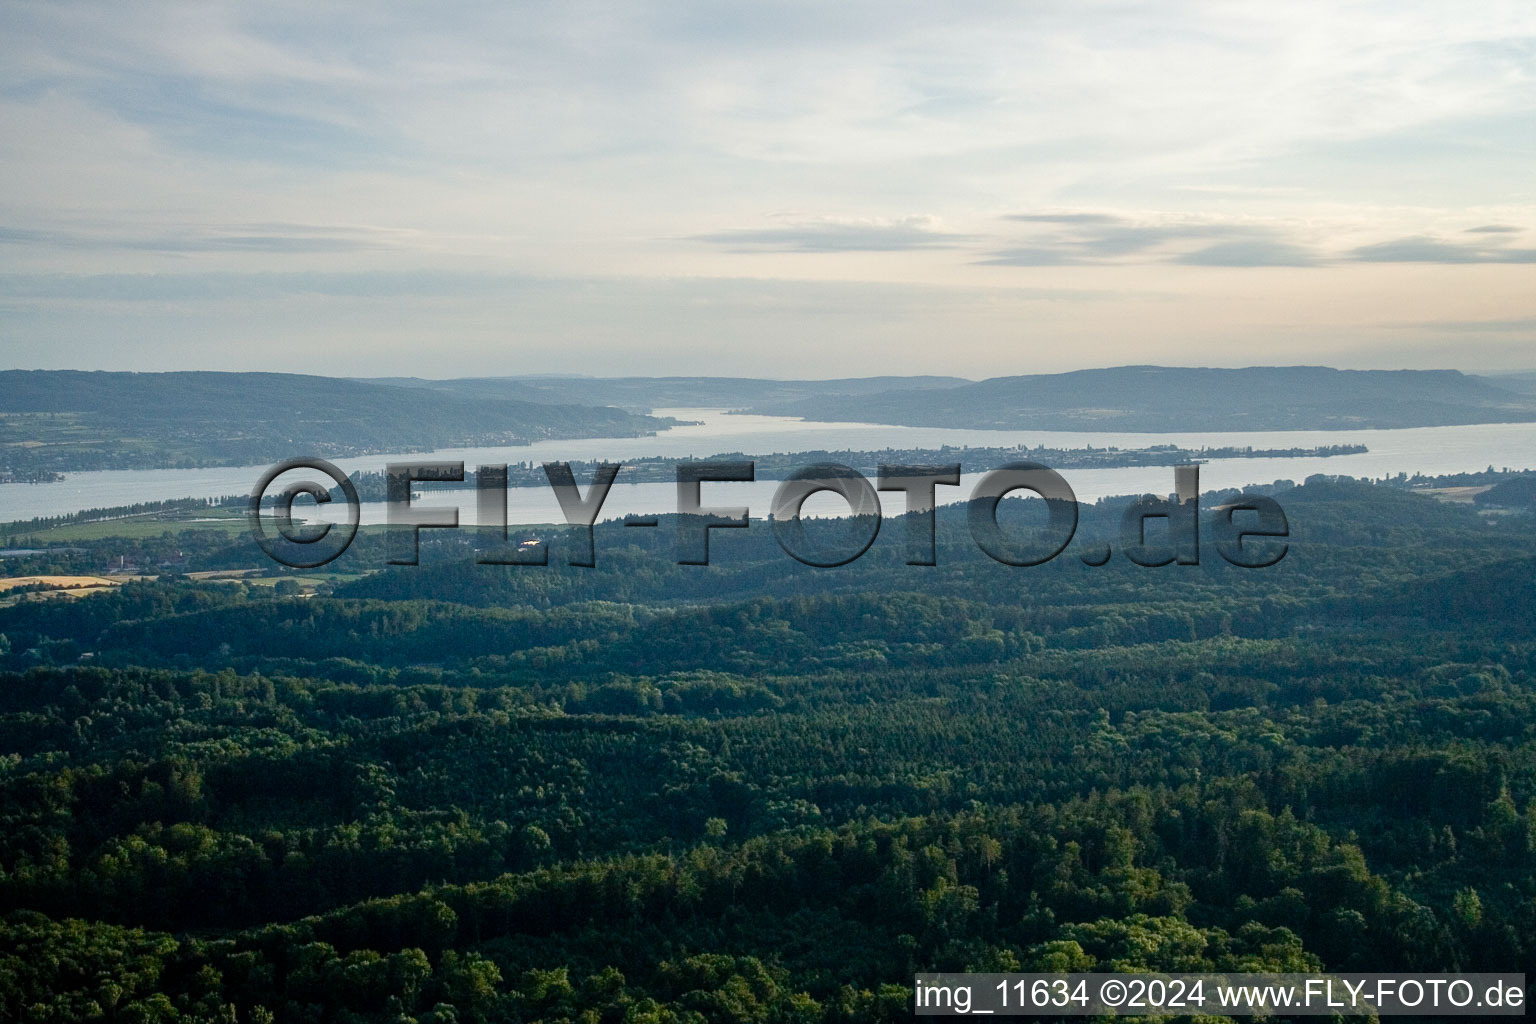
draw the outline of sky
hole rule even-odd
[[[1536,369],[1536,4],[1528,0],[1146,4],[1082,2],[595,3],[8,3],[0,6],[0,366],[36,368],[273,370],[343,375],[698,374],[792,378],[924,373],[977,378],[1132,363],[1231,366],[1296,363],[1498,371]]]

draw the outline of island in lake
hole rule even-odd
[[[677,465],[699,462],[754,462],[756,480],[783,480],[801,468],[820,463],[837,463],[874,477],[880,465],[960,465],[962,472],[985,472],[1009,462],[1027,460],[1058,469],[1108,469],[1199,464],[1218,459],[1294,458],[1327,457],[1367,453],[1367,447],[1358,443],[1315,447],[1269,448],[1238,446],[1188,448],[1172,445],[1156,445],[1143,448],[1096,447],[1070,448],[1030,447],[1026,445],[1001,447],[945,446],[930,448],[863,450],[819,450],[753,455],[737,452],[721,453],[703,459],[648,457],[623,460],[616,483],[674,483]],[[550,484],[540,462],[524,461],[507,467],[508,487],[545,487]],[[362,500],[386,500],[385,477],[383,471],[365,471],[351,474]],[[569,464],[578,481],[590,480],[600,462],[573,461]],[[472,486],[477,478],[474,470],[466,466],[464,486]]]

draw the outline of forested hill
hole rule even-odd
[[[372,451],[408,451],[459,445],[524,443],[535,439],[638,435],[664,427],[670,422],[612,408],[427,391],[417,388],[296,374],[193,372],[152,373],[0,370],[0,470],[20,471],[256,464],[299,454],[334,455]]]
[[[1221,431],[1419,427],[1479,423],[1536,421],[1536,396],[1518,393],[1454,370],[1353,371],[1311,366],[1228,369],[1143,366],[1128,366],[1057,374],[1001,377],[943,389],[899,389],[858,396],[819,397],[757,405],[753,411],[833,421],[852,421],[963,428],[1158,431],[1207,430]]]

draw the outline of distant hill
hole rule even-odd
[[[475,444],[517,444],[539,439],[638,435],[664,428],[671,422],[609,408],[469,395],[297,374],[192,372],[142,373],[66,371],[0,371],[0,470],[18,473],[29,471],[254,464],[302,454],[341,455],[367,452],[406,451]]]
[[[1482,379],[1499,388],[1524,394],[1536,394],[1536,371],[1526,371],[1509,373],[1482,375]]]
[[[906,390],[948,389],[975,383],[968,379],[937,376],[885,376],[823,380],[787,380],[717,377],[623,377],[619,378],[534,376],[522,377],[431,380],[416,378],[382,378],[372,382],[441,390],[472,397],[508,397],[527,401],[617,406],[624,409],[643,412],[658,408],[693,407],[738,409],[756,405]]]
[[[752,411],[815,419],[969,428],[1167,432],[1419,427],[1479,423],[1536,421],[1536,395],[1520,394],[1453,370],[1354,371],[1305,366],[1231,369],[1131,366],[1047,375],[1003,377],[948,388],[902,389],[833,398],[813,397],[796,401],[759,403]]]
[[[383,378],[360,378],[355,381],[359,383],[440,391],[465,397],[520,401],[544,404],[553,404],[547,392],[525,386],[513,378],[466,378],[442,380],[411,377],[387,377]]]

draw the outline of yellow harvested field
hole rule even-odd
[[[128,577],[75,576],[69,575],[42,575],[0,579],[0,592],[26,586],[41,584],[58,587],[71,588],[87,588],[108,587],[121,585]]]
[[[1416,493],[1426,494],[1443,501],[1455,503],[1472,503],[1476,495],[1490,490],[1492,485],[1483,485],[1479,486],[1465,486],[1434,488],[1414,488]]]

